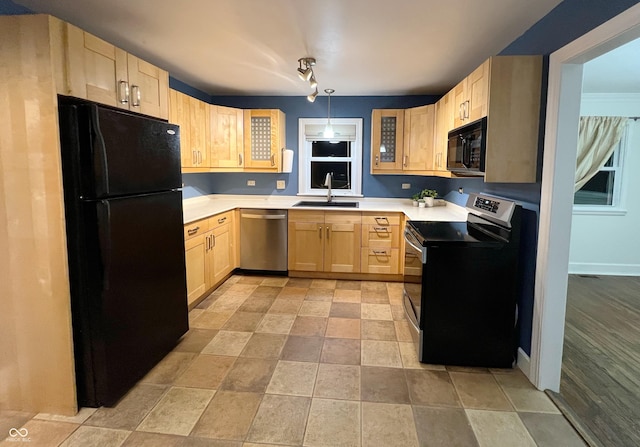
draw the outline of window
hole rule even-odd
[[[611,156],[602,168],[579,190],[574,193],[574,210],[581,211],[615,208],[620,206],[623,160],[627,142],[627,129],[625,129],[619,143]]]
[[[325,179],[328,173],[332,173],[332,194],[338,196],[361,196],[362,170],[362,118],[332,118],[331,122],[334,130],[334,137],[330,139],[322,136],[327,119],[310,119],[300,118],[299,123],[299,194],[314,195],[326,195]]]

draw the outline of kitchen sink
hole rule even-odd
[[[359,206],[358,202],[353,202],[333,201],[329,202],[325,201],[301,201],[293,205],[295,207],[337,207],[356,208]]]

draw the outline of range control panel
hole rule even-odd
[[[501,198],[479,194],[472,194],[469,195],[466,206],[467,210],[471,213],[485,218],[507,227],[510,227],[510,223],[513,212],[516,205],[513,201]]]

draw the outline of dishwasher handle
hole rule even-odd
[[[255,219],[268,220],[283,220],[287,218],[287,214],[260,215],[262,214],[241,214],[241,218]]]

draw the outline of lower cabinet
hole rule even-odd
[[[362,219],[362,233],[361,266],[362,273],[379,274],[400,274],[400,229],[401,217],[399,213],[379,213],[363,212]]]
[[[361,212],[334,212],[290,210],[288,216],[288,269],[295,271],[354,273],[360,273],[361,255]]]
[[[230,211],[215,215],[209,218],[200,220],[185,226],[185,254],[188,304],[190,305],[203,296],[206,291],[219,284],[236,266],[236,239],[234,211]]]

